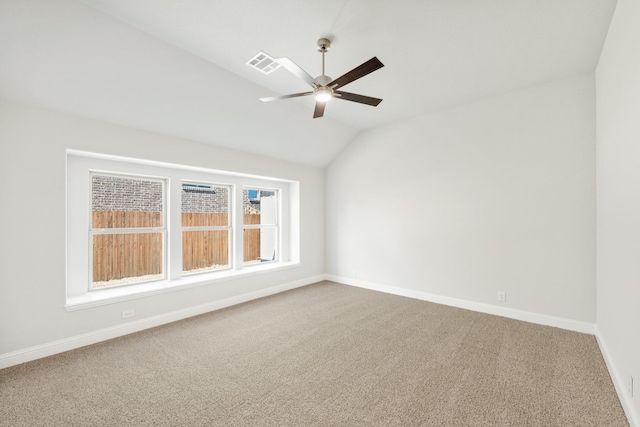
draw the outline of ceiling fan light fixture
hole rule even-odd
[[[330,88],[324,87],[320,87],[316,89],[315,94],[315,100],[318,102],[327,102],[331,100],[333,96],[332,91]]]

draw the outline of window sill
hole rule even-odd
[[[206,274],[198,274],[184,277],[180,279],[145,283],[90,292],[79,296],[67,297],[65,307],[66,311],[74,311],[111,304],[161,294],[179,291],[196,287],[205,286],[266,273],[290,269],[299,266],[299,262],[281,262],[264,265],[258,265],[244,268],[240,270],[230,270]]]

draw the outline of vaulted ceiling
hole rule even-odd
[[[594,71],[617,0],[327,0],[323,2],[301,0],[4,0],[0,1],[0,96],[3,100],[45,108],[179,137],[321,167],[325,166],[361,131],[545,82]],[[305,83],[282,68],[267,76],[247,66],[245,62],[261,50],[277,57],[287,56],[314,77],[321,74],[321,56],[314,45],[321,36],[333,41],[326,58],[326,73],[335,78],[376,55],[386,66],[348,86],[344,90],[385,99],[377,108],[334,99],[327,106],[324,118],[312,119],[314,100],[310,97],[263,103],[257,98],[308,90]]]

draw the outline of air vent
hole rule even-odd
[[[280,64],[274,60],[271,56],[261,51],[248,61],[247,60],[246,64],[259,71],[265,74],[269,74],[279,68]]]

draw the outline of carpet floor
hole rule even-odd
[[[1,370],[0,375],[0,426],[629,426],[594,337],[587,335],[328,282],[323,282]]]

